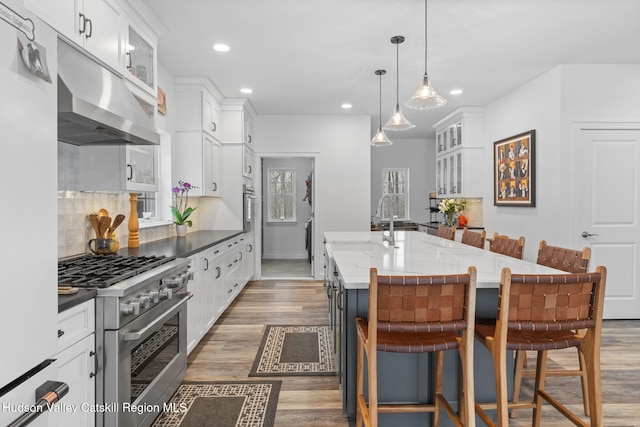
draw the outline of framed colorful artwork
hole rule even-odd
[[[531,130],[502,140],[494,142],[494,206],[502,206],[535,207],[535,130]]]

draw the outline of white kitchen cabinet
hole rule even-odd
[[[224,247],[221,243],[205,251],[203,257],[203,274],[205,291],[204,294],[205,308],[204,312],[205,316],[204,323],[206,333],[215,323],[223,312],[223,296],[225,287],[224,284],[223,263],[222,256],[224,252]]]
[[[243,253],[242,264],[242,270],[243,282],[247,282],[252,279],[255,271],[255,242],[253,237],[247,238],[245,233],[245,241],[242,253]]]
[[[182,180],[199,187],[189,192],[193,196],[201,196],[220,197],[222,193],[222,165],[221,146],[219,141],[202,132],[176,132],[175,141],[172,145],[172,167],[173,183]]]
[[[95,304],[93,299],[58,314],[58,321],[59,337],[58,341],[59,351],[56,356],[58,371],[58,380],[66,383],[69,387],[69,391],[62,401],[66,405],[71,405],[78,408],[77,413],[52,411],[52,421],[50,425],[88,427],[95,425],[95,413],[80,410],[82,405],[91,407],[95,402],[95,385],[96,365],[95,342]]]
[[[189,270],[194,272],[194,278],[187,283],[187,291],[194,296],[187,301],[187,352],[190,353],[200,340],[204,334],[201,320],[202,316],[201,297],[204,293],[203,288],[203,274],[201,264],[201,256],[197,254],[188,257],[190,260]]]
[[[48,1],[26,0],[25,5],[44,20],[64,37],[83,48],[108,65],[117,70],[121,68],[121,53],[123,49],[123,35],[122,30],[125,17],[121,8],[115,0],[68,0]]]
[[[253,125],[253,121],[254,113],[246,99],[240,98],[227,101],[221,106],[222,110],[222,143],[243,143],[252,149],[254,144]]]
[[[222,134],[221,111],[220,103],[213,93],[217,93],[211,83],[206,80],[195,79],[190,79],[186,80],[176,79],[176,99],[175,103],[176,125],[176,131],[202,131],[220,141]]]
[[[438,197],[443,198],[468,197],[477,197],[483,194],[482,182],[481,178],[488,168],[483,167],[484,125],[484,109],[480,107],[461,107],[435,124],[436,134],[436,192]]]
[[[254,172],[255,164],[254,166],[255,158],[255,154],[247,145],[243,145],[243,168],[242,173],[245,178],[253,179],[255,171]]]
[[[126,34],[124,60],[124,65],[128,71],[127,77],[142,88],[155,97],[157,96],[156,85],[156,42],[154,38],[147,35],[131,21],[128,21]]]
[[[80,146],[80,162],[82,181],[82,190],[105,191],[149,192],[157,191],[157,175],[159,159],[159,146],[145,145],[89,146]]]

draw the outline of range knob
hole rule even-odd
[[[123,304],[122,310],[123,314],[128,315],[132,314],[135,315],[139,315],[140,311],[140,305],[139,301],[135,300],[133,301],[128,303],[124,305]]]
[[[164,300],[171,299],[172,297],[172,290],[168,288],[165,288],[159,292],[159,296],[160,300]]]
[[[173,288],[177,287],[183,284],[183,282],[182,277],[175,277],[171,278],[163,278],[162,281],[162,285],[164,285]]]
[[[152,303],[156,304],[159,303],[160,300],[159,293],[158,291],[152,291],[148,294],[151,299]]]
[[[144,295],[140,297],[140,299],[144,308],[149,308],[151,304],[151,297],[148,295]]]

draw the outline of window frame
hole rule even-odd
[[[409,220],[410,204],[409,198],[410,192],[410,168],[382,168],[382,196],[389,195],[394,198],[396,211],[392,214],[396,215],[398,211],[398,195],[404,195],[404,217],[397,216],[396,220]],[[405,176],[405,192],[392,192],[394,193],[385,192],[385,175],[389,172],[404,172]],[[383,218],[387,218],[391,219],[393,215],[388,215],[388,203],[385,199],[382,209]]]
[[[293,223],[297,222],[297,218],[296,181],[296,170],[291,168],[275,167],[267,169],[267,177],[268,181],[267,190],[268,197],[267,216],[267,223]],[[292,218],[276,218],[272,217],[273,207],[273,200],[274,196],[291,196],[292,200]],[[274,193],[272,186],[272,171],[290,172],[292,177],[291,193]],[[280,174],[284,176],[284,173]]]

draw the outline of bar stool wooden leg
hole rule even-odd
[[[435,380],[434,405],[433,426],[438,427],[440,418],[440,409],[439,400],[438,396],[442,394],[442,375],[444,363],[443,351],[435,352],[436,365]]]
[[[602,407],[601,377],[600,364],[600,345],[587,344],[590,335],[588,332],[589,336],[585,338],[581,347],[581,351],[584,356],[586,370],[588,381],[588,387],[590,411],[591,426],[602,426],[603,422]]]
[[[364,377],[363,373],[364,369],[364,347],[359,337],[358,336],[357,347],[357,388],[356,411],[356,427],[362,427],[363,415],[363,409],[361,405],[364,403],[365,405],[363,393]]]
[[[542,397],[539,391],[544,391],[544,385],[546,374],[547,351],[540,351],[537,353],[536,372],[534,387],[534,398],[535,406],[533,409],[532,426],[540,427],[542,407]]]
[[[519,350],[515,352],[514,386],[513,395],[513,403],[519,402],[519,397],[521,389],[521,386],[526,358],[526,350]],[[510,417],[515,419],[516,412],[516,408],[511,411]]]
[[[498,422],[499,426],[508,426],[508,395],[506,369],[507,364],[506,361],[506,352],[496,351],[498,352],[493,352],[494,366],[496,382],[496,395]]]
[[[578,356],[580,369],[582,373],[581,376],[581,383],[582,387],[583,399],[584,411],[585,415],[590,416],[590,404],[588,388],[588,378],[585,366],[585,362],[583,353],[578,349]]]
[[[462,385],[461,390],[462,398],[460,399],[459,408],[460,417],[465,426],[475,426],[475,421],[474,400],[469,397],[473,395],[474,386],[473,353],[472,348],[469,348],[467,344],[473,345],[473,341],[465,343],[463,340],[459,348],[459,353],[461,358],[462,370]]]

